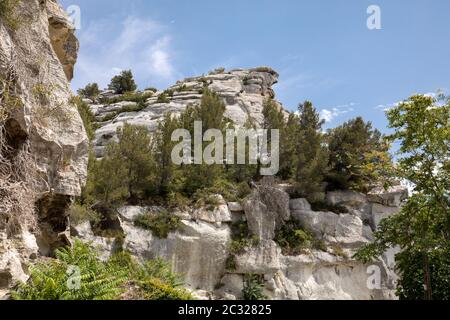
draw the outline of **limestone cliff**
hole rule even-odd
[[[28,0],[18,2],[14,12],[10,13],[16,15],[18,23],[13,26],[0,15],[0,290],[7,288],[16,280],[26,280],[25,262],[38,256],[50,254],[53,248],[67,242],[65,234],[68,227],[64,211],[72,197],[79,195],[86,178],[88,142],[82,122],[75,106],[70,102],[72,94],[68,84],[73,75],[73,67],[77,57],[78,42],[74,35],[74,29],[65,13],[55,0]]]
[[[119,245],[141,260],[162,257],[171,263],[173,270],[183,275],[186,285],[201,299],[241,299],[245,274],[255,274],[261,277],[265,295],[271,299],[305,300],[340,299],[372,300],[395,299],[395,283],[397,277],[394,271],[394,255],[396,251],[392,250],[376,263],[365,265],[351,258],[357,249],[373,240],[373,232],[381,219],[398,212],[402,201],[407,195],[407,190],[399,187],[387,191],[379,190],[367,195],[349,191],[327,193],[327,202],[331,205],[339,205],[346,208],[346,213],[324,212],[313,211],[306,199],[291,199],[284,185],[260,186],[242,203],[226,203],[219,195],[219,205],[215,208],[197,208],[174,213],[182,219],[182,227],[176,232],[170,233],[167,239],[160,239],[149,231],[140,228],[133,223],[135,217],[146,212],[154,213],[166,209],[158,207],[140,207],[128,206],[119,209],[118,225],[123,234],[120,241],[96,236],[88,222],[72,227],[72,235],[93,243],[101,250],[104,257],[109,256]],[[313,232],[316,238],[324,244],[320,250],[314,249],[295,255],[283,252],[281,248],[274,240],[277,227],[293,218]],[[247,224],[251,234],[259,238],[258,242],[247,247],[236,255],[230,265],[231,247],[234,225]]]
[[[226,108],[225,116],[233,120],[236,125],[243,126],[248,120],[257,125],[261,125],[263,120],[262,110],[264,99],[276,97],[272,86],[278,82],[278,73],[269,67],[260,67],[249,69],[238,69],[227,72],[215,73],[204,76],[189,78],[179,81],[173,86],[164,91],[153,92],[149,91],[143,92],[152,95],[145,103],[145,108],[137,112],[122,112],[122,110],[135,106],[136,102],[124,101],[116,103],[95,103],[88,101],[94,114],[99,122],[101,128],[97,130],[94,144],[97,155],[101,156],[105,147],[114,136],[118,127],[122,126],[124,122],[136,125],[144,125],[151,131],[155,131],[158,123],[165,113],[170,112],[176,116],[184,111],[188,105],[199,104],[202,97],[202,92],[206,86],[223,98]],[[118,97],[109,91],[102,93],[101,97],[111,100]],[[164,94],[166,100],[159,98]]]

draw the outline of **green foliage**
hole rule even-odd
[[[370,190],[376,183],[378,173],[375,169],[367,170],[368,165],[370,169],[370,164],[378,164],[384,167],[390,165],[390,158],[387,154],[389,145],[385,143],[383,137],[379,131],[372,129],[372,123],[367,123],[359,117],[346,123],[341,126],[329,131],[328,137],[328,141],[330,156],[330,171],[327,178],[330,185],[330,189],[352,189],[357,191],[366,192]]]
[[[21,1],[22,0],[0,0],[0,21],[2,22],[8,27],[14,30],[16,30],[20,25],[21,20],[20,19],[16,11],[16,9]]]
[[[18,300],[111,300],[118,299],[122,291],[121,284],[125,281],[126,275],[121,271],[106,263],[101,262],[98,257],[96,252],[89,246],[78,241],[76,241],[73,247],[61,249],[56,251],[56,256],[57,260],[50,260],[37,264],[31,268],[30,279],[27,283],[21,284],[13,295],[13,299]],[[79,274],[75,273],[79,270]]]
[[[168,96],[164,91],[163,93],[162,93],[158,96],[157,103],[169,103],[170,101],[169,97]]]
[[[225,109],[225,105],[222,99],[215,93],[205,88],[200,105],[196,106],[191,106],[180,116],[180,127],[190,131],[192,138],[194,135],[194,121],[202,121],[202,134],[211,129],[217,129],[223,132],[226,128],[228,122],[224,115]],[[184,166],[184,174],[186,178],[184,186],[184,191],[188,196],[192,195],[199,189],[212,187],[223,174],[223,165],[208,165],[204,163]],[[202,150],[206,149],[207,143],[203,143]]]
[[[139,105],[145,105],[147,99],[152,97],[153,96],[153,92],[126,92],[118,96],[110,98],[105,98],[101,99],[101,102],[107,104],[113,104],[125,101],[130,102],[134,102]],[[126,111],[121,111],[124,112]]]
[[[97,212],[90,208],[86,205],[83,205],[79,203],[76,203],[72,204],[68,211],[69,217],[70,217],[70,221],[72,225],[78,225],[84,222],[90,221],[89,222],[97,223],[101,220],[101,216]]]
[[[78,95],[84,98],[92,99],[96,99],[100,93],[100,91],[97,83],[90,83],[85,86],[85,87],[80,89],[77,91]]]
[[[107,147],[104,156],[100,161],[94,160],[89,169],[90,175],[87,188],[87,192],[90,198],[99,201],[104,204],[119,204],[125,200],[136,201],[144,196],[151,189],[154,169],[151,141],[149,134],[145,127],[124,124],[123,128],[119,128],[117,133],[119,142],[111,142]]]
[[[242,293],[244,300],[250,301],[263,300],[267,298],[263,293],[263,280],[262,276],[254,274],[246,274],[244,280],[244,287]]]
[[[166,113],[159,124],[154,137],[156,153],[155,158],[156,166],[158,174],[158,188],[159,194],[165,196],[173,189],[173,181],[175,177],[175,167],[172,160],[172,151],[176,143],[172,141],[172,134],[178,127],[178,121],[170,113]]]
[[[280,229],[276,231],[275,241],[282,249],[284,255],[299,255],[305,253],[307,250],[312,248],[315,240],[313,235],[309,232],[304,229],[298,222],[294,220],[290,220],[280,227]]]
[[[112,78],[111,82],[108,86],[109,89],[114,91],[117,94],[122,94],[128,92],[132,92],[136,91],[137,87],[137,86],[134,80],[131,70],[126,70],[121,72],[121,74],[116,76]]]
[[[183,289],[178,288],[182,284],[179,276],[172,273],[167,263],[159,259],[147,261],[143,265],[138,263],[127,252],[121,252],[113,256],[106,263],[100,260],[96,251],[89,245],[77,240],[72,247],[61,249],[56,252],[56,260],[49,259],[32,267],[29,282],[20,284],[12,296],[14,300],[117,300],[121,299],[152,300],[191,300],[192,296]]]
[[[424,96],[414,96],[387,112],[390,127],[396,131],[388,137],[391,142],[400,142],[400,149],[396,172],[399,177],[407,179],[414,183],[415,191],[402,208],[400,213],[382,220],[374,235],[375,241],[359,250],[355,257],[367,262],[377,258],[390,248],[398,245],[402,251],[396,257],[397,268],[400,275],[398,290],[399,296],[404,299],[448,299],[448,281],[450,237],[449,178],[450,169],[448,154],[450,131],[449,125],[450,109],[449,103],[443,105],[433,98]]]
[[[166,211],[155,213],[147,213],[137,216],[134,222],[136,226],[152,231],[154,235],[159,238],[164,239],[168,237],[169,233],[177,231],[181,226],[181,219],[177,216],[173,215]]]
[[[87,136],[91,142],[95,137],[96,124],[94,123],[96,122],[95,117],[91,111],[88,105],[84,102],[82,100],[80,97],[72,97],[70,103],[75,104],[83,122],[86,132]]]
[[[324,198],[325,183],[324,185],[325,176],[328,170],[327,165],[328,153],[324,145],[322,130],[323,121],[320,120],[320,115],[310,102],[306,101],[305,103],[299,106],[299,122],[297,144],[295,149],[297,154],[296,165],[297,166],[295,178],[298,191],[310,201],[312,201]]]

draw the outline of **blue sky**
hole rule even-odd
[[[333,127],[348,119],[361,115],[383,131],[386,125],[383,109],[416,93],[431,93],[441,89],[447,92],[450,88],[450,0],[348,0],[344,1],[332,0],[301,1],[297,0],[229,0],[225,1],[199,0],[62,0],[64,9],[76,4],[81,10],[81,28],[78,32],[81,48],[72,87],[76,89],[90,82],[97,82],[104,87],[112,76],[123,69],[132,69],[140,88],[151,86],[164,88],[185,77],[204,74],[218,66],[229,68],[263,66],[271,66],[280,73],[280,81],[275,88],[278,98],[288,110],[294,110],[300,101],[311,100],[327,120],[327,127]],[[369,30],[366,25],[368,5],[377,4],[381,10],[382,30]]]

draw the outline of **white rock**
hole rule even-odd
[[[304,210],[309,211],[311,210],[311,206],[307,200],[303,198],[299,198],[301,199],[294,199],[290,200],[290,209],[294,211],[301,210],[306,211]]]
[[[228,202],[228,206],[230,211],[235,212],[240,212],[244,211],[243,207],[242,206],[239,202]]]

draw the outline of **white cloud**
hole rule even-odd
[[[323,121],[324,119],[326,123],[330,123],[331,122],[336,118],[340,116],[348,113],[354,111],[354,107],[358,104],[353,102],[345,105],[334,106],[336,107],[322,109],[320,112],[320,116]]]
[[[167,27],[154,20],[135,17],[128,17],[119,24],[119,30],[117,30],[117,21],[113,19],[97,21],[82,30],[79,36],[81,48],[77,64],[73,86],[77,88],[85,85],[90,82],[98,82],[101,87],[106,87],[112,77],[124,70],[128,69],[132,70],[139,84],[143,86],[150,85],[159,85],[164,86],[174,81],[177,73],[173,64],[174,54],[172,47],[172,39]],[[109,35],[116,35],[109,39]]]

